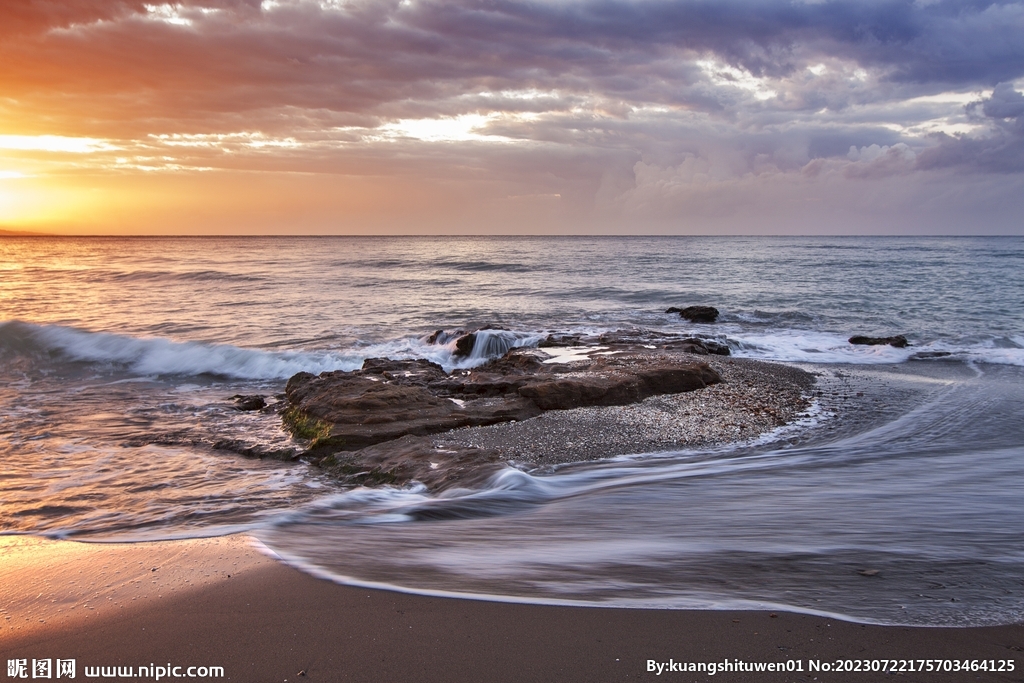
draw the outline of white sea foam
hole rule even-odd
[[[738,333],[730,335],[730,345],[734,356],[738,357],[789,362],[857,364],[894,364],[938,354],[953,360],[1024,366],[1024,338],[1012,337],[999,346],[994,339],[972,340],[939,340],[915,343],[903,349],[887,345],[851,345],[846,336],[834,333],[802,330],[777,330],[766,333]]]
[[[476,341],[469,355],[457,356],[455,338],[445,344],[429,344],[416,336],[341,350],[296,350],[274,351],[228,345],[188,341],[182,342],[160,337],[140,337],[104,332],[95,332],[59,325],[38,325],[14,321],[0,324],[0,343],[25,351],[41,351],[58,355],[65,360],[113,365],[139,376],[196,375],[204,374],[250,380],[285,379],[299,372],[351,371],[360,368],[365,358],[384,357],[398,359],[425,358],[448,369],[475,367],[503,354],[513,347],[535,345],[541,335],[501,330],[478,330]]]
[[[795,362],[872,364],[904,362],[918,349],[914,348],[901,349],[886,345],[870,346],[850,344],[846,337],[831,333],[800,330],[787,331],[775,331],[764,334],[741,334],[734,337],[738,347],[733,347],[733,355],[738,357],[757,358]]]
[[[140,338],[117,334],[85,331],[73,328],[53,325],[39,326],[30,325],[30,334],[44,350],[60,353],[69,360],[112,364],[139,375],[194,375],[207,374],[245,379],[269,379],[286,378],[300,371],[319,372],[330,370],[351,370],[360,367],[362,359],[351,355],[326,352],[266,351],[223,344],[207,344],[196,342],[178,342],[160,337]]]

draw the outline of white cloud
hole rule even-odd
[[[191,26],[193,22],[188,18],[181,15],[182,8],[181,5],[164,3],[157,5],[147,4],[143,6],[147,12],[148,19],[178,26]]]
[[[757,100],[767,100],[778,96],[778,92],[767,85],[769,80],[755,77],[748,72],[711,59],[701,59],[694,63],[701,68],[707,78],[713,85],[721,87],[734,87],[751,93]]]
[[[83,154],[114,150],[119,148],[106,141],[92,138],[45,135],[32,136],[28,135],[0,135],[0,149],[30,151],[61,152]]]
[[[415,119],[404,119],[379,126],[365,137],[369,140],[384,140],[402,138],[409,138],[427,142],[446,142],[469,141],[496,142],[516,142],[511,138],[487,133],[484,129],[488,124],[498,121],[506,116],[498,113],[492,113],[487,115],[477,114],[467,114],[451,117]]]

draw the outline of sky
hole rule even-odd
[[[5,0],[0,8],[0,228],[96,234],[1024,234],[1024,2],[847,0],[201,0],[173,3],[97,0]]]

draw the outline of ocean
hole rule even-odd
[[[1024,615],[1024,239],[1013,237],[503,237],[0,238],[0,532],[99,542],[168,539],[247,532],[290,564],[340,582],[430,594],[529,602],[630,607],[787,609],[869,623],[965,626],[1019,622]],[[717,337],[736,356],[792,364],[820,375],[834,398],[814,397],[807,417],[774,433],[725,447],[634,455],[530,473],[508,467],[480,489],[430,494],[420,487],[344,490],[309,465],[241,455],[296,447],[274,412],[238,412],[231,397],[260,393],[273,402],[296,371],[356,370],[366,357],[428,358],[450,368],[487,361],[483,354],[462,360],[424,338],[435,330],[473,329],[489,324],[507,328],[518,345],[533,345],[551,332],[695,333]],[[722,314],[715,324],[691,324],[664,309],[693,304],[714,305]],[[846,341],[853,334],[908,336],[910,347],[854,346]]]

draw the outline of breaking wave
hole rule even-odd
[[[299,372],[351,371],[360,368],[365,358],[382,357],[397,359],[425,358],[447,369],[474,367],[502,355],[512,347],[536,344],[541,336],[502,330],[484,330],[476,332],[475,344],[467,355],[457,355],[456,338],[441,344],[430,344],[420,337],[409,337],[383,343],[363,345],[342,350],[265,350],[222,344],[175,340],[159,337],[140,337],[104,332],[95,332],[61,325],[39,325],[17,321],[0,323],[0,356],[21,355],[45,362],[80,362],[104,365],[120,371],[142,376],[205,375],[248,380],[286,379]]]

